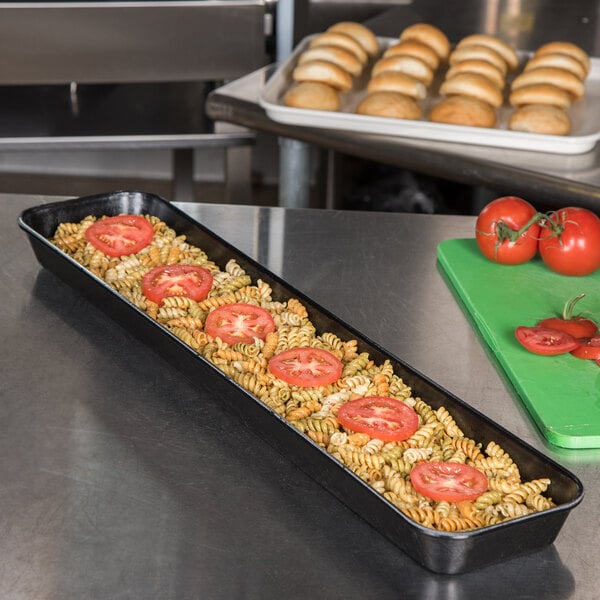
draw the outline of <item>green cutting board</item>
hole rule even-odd
[[[472,320],[545,438],[554,445],[565,448],[600,448],[600,367],[593,361],[578,359],[569,354],[556,356],[539,356],[525,350],[515,339],[514,330],[518,325],[534,325],[542,318],[561,314],[565,301],[581,293],[586,295],[576,306],[575,311],[600,320],[600,271],[584,277],[568,277],[551,272],[539,258],[522,265],[513,266],[499,265],[491,262],[481,255],[474,239],[453,239],[441,243],[437,250],[438,263]]]

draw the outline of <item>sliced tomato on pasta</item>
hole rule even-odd
[[[115,257],[137,253],[149,244],[153,240],[154,231],[151,223],[141,215],[119,215],[100,219],[87,228],[85,232],[86,239],[96,248],[105,254]]]
[[[152,301],[159,304],[167,297],[180,296],[188,297],[196,301],[200,301],[206,298],[212,287],[213,277],[209,270],[199,266],[184,264],[175,264],[173,265],[161,265],[150,270],[142,277],[142,289],[145,296]]]
[[[449,462],[423,462],[415,465],[410,472],[411,483],[416,491],[427,497],[437,501],[457,502],[474,500],[488,489],[488,481],[485,474],[472,466],[463,463]]]
[[[278,378],[290,384],[305,387],[318,387],[328,385],[338,380],[342,373],[343,366],[340,360],[330,352],[324,349],[308,347],[290,348],[270,358],[268,365],[269,371]]]
[[[264,340],[267,334],[275,330],[275,325],[272,315],[265,309],[248,303],[237,303],[233,304],[226,304],[217,308],[208,314],[205,324],[205,331],[213,338],[219,338],[226,343],[232,345],[238,343],[252,343],[256,337]]]

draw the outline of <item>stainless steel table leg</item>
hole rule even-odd
[[[181,149],[174,149],[172,157],[173,187],[172,191],[173,201],[184,202],[194,202],[193,182],[194,168],[194,148],[183,148]]]
[[[309,208],[310,194],[310,184],[311,146],[303,142],[287,138],[279,138],[279,205],[288,208]]]

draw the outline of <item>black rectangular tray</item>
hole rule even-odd
[[[315,303],[302,293],[162,198],[146,193],[122,191],[42,205],[24,210],[17,223],[26,233],[39,263],[80,292],[117,322],[155,349],[193,382],[202,382],[209,376],[223,404],[269,443],[421,565],[437,573],[457,574],[517,556],[552,544],[570,512],[583,499],[583,486],[576,476],[459,399]],[[556,504],[554,508],[483,528],[453,533],[430,529],[411,520],[385,498],[320,447],[170,332],[48,241],[61,222],[78,222],[88,215],[114,215],[122,213],[150,214],[162,219],[179,234],[185,234],[190,243],[200,247],[220,266],[233,258],[255,281],[260,278],[272,287],[274,299],[284,300],[294,297],[303,302],[317,331],[331,331],[343,339],[358,339],[360,352],[368,352],[374,361],[390,360],[396,373],[413,389],[413,395],[421,397],[434,408],[445,405],[465,434],[485,445],[492,440],[500,444],[519,466],[523,479],[549,477],[552,482],[548,492]]]

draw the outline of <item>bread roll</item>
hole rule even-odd
[[[424,99],[427,94],[427,88],[422,82],[404,73],[397,71],[384,71],[371,78],[367,85],[367,92],[386,91],[391,91],[398,92],[417,100]]]
[[[491,80],[498,88],[503,89],[506,83],[506,81],[500,69],[499,69],[491,63],[487,61],[478,59],[471,59],[456,63],[449,68],[446,74],[446,78],[449,78],[460,73],[476,73],[484,76]]]
[[[571,42],[559,41],[554,41],[543,45],[536,50],[534,56],[539,56],[551,53],[557,53],[566,54],[580,61],[580,62],[584,67],[586,71],[586,75],[588,74],[591,66],[590,59],[587,53],[583,49]]]
[[[379,52],[379,43],[374,33],[367,27],[359,23],[351,21],[343,21],[335,24],[328,28],[328,32],[336,32],[345,34],[356,40],[364,49],[370,57],[376,56]]]
[[[432,69],[420,59],[410,56],[389,56],[381,59],[374,64],[372,71],[372,77],[377,75],[385,71],[399,71],[409,75],[421,81],[425,86],[429,86],[433,82],[434,73]]]
[[[353,80],[351,75],[346,71],[340,67],[330,62],[318,60],[313,60],[296,66],[292,73],[293,80],[299,82],[308,81],[324,83],[334,88],[343,92],[349,91],[353,85]]]
[[[489,47],[501,56],[507,65],[509,71],[513,71],[519,66],[519,58],[517,52],[510,44],[496,36],[488,34],[474,34],[465,37],[460,40],[456,47],[459,48],[471,45],[481,45]]]
[[[412,120],[421,118],[421,111],[415,100],[398,92],[388,91],[382,91],[369,94],[359,103],[356,110],[357,114],[401,119],[410,119]]]
[[[341,105],[340,96],[338,91],[327,84],[309,81],[294,84],[287,92],[284,97],[284,104],[289,107],[329,111],[338,111]]]
[[[541,67],[523,72],[515,78],[511,85],[513,91],[525,86],[541,84],[551,84],[566,90],[571,96],[572,100],[579,100],[585,93],[585,85],[579,78],[572,73],[563,69],[552,67]]]
[[[396,56],[400,56],[404,55],[411,56],[418,58],[427,64],[434,72],[439,67],[440,59],[434,50],[429,46],[415,40],[405,40],[390,46],[383,52],[383,57]]]
[[[491,63],[499,69],[505,77],[508,69],[507,64],[499,53],[486,46],[473,44],[473,45],[464,46],[460,48],[456,48],[451,54],[449,58],[450,65],[454,65],[462,61],[475,59],[480,60],[485,60]]]
[[[496,111],[488,103],[480,101],[476,98],[464,96],[452,96],[442,100],[432,108],[429,114],[429,120],[433,122],[466,126],[490,128],[495,126],[497,121]]]
[[[503,96],[502,91],[485,76],[474,73],[460,73],[445,80],[440,87],[440,95],[445,96],[451,96],[456,95],[473,97],[487,103],[495,108],[499,108],[503,103]]]
[[[352,53],[339,46],[328,46],[327,45],[310,48],[301,53],[298,59],[298,64],[302,64],[314,60],[320,60],[333,63],[340,67],[349,73],[354,77],[358,77],[363,70],[363,66],[356,56]]]
[[[513,106],[517,107],[531,104],[542,105],[550,105],[567,110],[571,104],[571,98],[568,92],[563,89],[550,84],[539,84],[535,85],[525,86],[512,91],[509,96],[509,103]]]
[[[567,113],[563,110],[554,106],[546,105],[527,105],[516,110],[510,117],[508,126],[510,130],[532,133],[554,135],[568,135],[571,129],[571,124]]]
[[[441,60],[446,60],[450,52],[450,43],[447,37],[439,28],[427,23],[419,23],[406,27],[400,35],[400,41],[414,40],[425,44],[433,49]]]
[[[352,53],[353,53],[363,66],[366,65],[369,59],[367,52],[355,39],[343,33],[337,32],[324,32],[311,39],[308,46],[311,48],[319,46],[339,46]]]
[[[528,60],[524,68],[524,71],[528,71],[536,68],[547,67],[554,67],[566,70],[572,73],[583,81],[587,75],[586,69],[580,61],[567,54],[555,53],[548,53],[537,56],[534,56]]]

